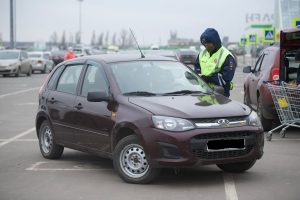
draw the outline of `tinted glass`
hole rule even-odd
[[[76,94],[76,89],[80,75],[83,65],[70,65],[72,66],[67,66],[61,76],[58,82],[57,89],[57,91],[73,94]]]
[[[86,72],[82,88],[81,96],[87,96],[88,92],[103,91],[108,92],[108,88],[105,74],[101,66],[89,65]]]
[[[211,92],[211,90],[202,79],[201,79],[192,71],[179,62],[161,61],[133,61],[131,62],[125,62],[115,63],[111,64],[112,71],[115,79],[122,93],[139,92],[146,92],[158,94],[162,94],[176,91],[187,90],[203,92]]]
[[[263,57],[264,57],[264,54],[262,54],[258,59],[255,65],[254,71],[259,71]]]
[[[63,67],[62,66],[56,69],[56,70],[52,75],[49,81],[47,86],[49,90],[50,89],[54,89],[55,87],[55,85],[54,85],[59,75],[62,70]]]

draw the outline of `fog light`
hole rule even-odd
[[[161,157],[171,159],[177,159],[181,158],[179,150],[177,146],[172,144],[165,143],[159,142],[160,150]]]

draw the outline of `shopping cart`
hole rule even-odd
[[[280,82],[266,82],[267,86],[271,93],[273,101],[281,123],[282,124],[273,129],[268,132],[266,137],[268,141],[271,141],[273,132],[279,129],[282,129],[279,133],[281,137],[285,137],[285,132],[287,128],[292,127],[296,127],[300,128],[300,88],[299,88],[295,85],[291,85],[284,82],[278,83]]]

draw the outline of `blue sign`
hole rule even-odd
[[[240,41],[240,46],[245,46],[247,42],[247,38],[241,38]]]

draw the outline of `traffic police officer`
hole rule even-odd
[[[201,51],[198,56],[195,65],[195,70],[212,88],[216,85],[224,87],[224,95],[228,97],[230,96],[230,91],[233,87],[233,83],[231,82],[233,78],[235,71],[236,66],[236,62],[232,53],[223,46],[222,45],[218,32],[212,28],[207,28],[202,34],[200,38],[201,43],[205,46],[205,50]]]

